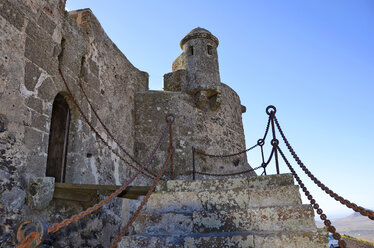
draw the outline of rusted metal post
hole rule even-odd
[[[172,125],[175,120],[175,115],[173,114],[168,114],[166,117],[166,121],[169,125],[169,144],[170,162],[170,175],[171,179],[174,179],[174,175],[173,160],[174,149],[173,144],[173,140]]]
[[[271,143],[273,146],[274,153],[275,159],[276,168],[277,174],[280,174],[279,167],[278,156],[277,149],[279,142],[276,138],[275,126],[274,121],[274,117],[276,112],[276,108],[273,106],[271,105],[266,108],[266,113],[271,116],[270,117],[272,129],[273,138],[271,142]]]
[[[169,135],[169,144],[170,148],[169,146],[170,158],[170,171],[171,179],[174,179],[174,175],[173,160],[173,152],[174,154],[173,148],[172,131],[172,124],[170,124]]]
[[[192,169],[193,178],[194,182],[196,180],[195,175],[196,170],[195,169],[195,148],[196,147],[192,146],[192,163],[193,169],[192,167],[193,171]]]
[[[275,161],[277,174],[280,174],[279,168],[278,155],[277,151],[277,147],[279,143],[277,139],[276,138],[274,122],[273,116],[271,119],[272,124],[273,140],[271,142],[273,146],[275,158]],[[273,115],[274,117],[274,112]]]

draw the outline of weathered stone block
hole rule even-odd
[[[240,178],[215,179],[211,180],[198,180],[194,181],[186,180],[171,180],[166,182],[166,191],[171,192],[197,192],[209,190],[220,190],[240,188],[258,188],[272,186],[285,186],[294,184],[292,174],[282,174],[278,175],[274,175],[254,177]]]
[[[47,158],[43,152],[47,149],[42,149],[44,148],[40,146],[36,147],[38,145],[34,145],[36,151],[32,151],[27,154],[26,161],[26,165],[27,166],[23,167],[25,176],[26,179],[37,177],[41,177],[45,176],[46,168]]]
[[[100,87],[100,81],[96,76],[91,73],[88,73],[85,79],[85,80],[87,83],[87,87],[85,87],[85,88],[89,87],[97,91],[99,91]],[[87,90],[86,91],[87,93]]]
[[[31,117],[31,126],[35,128],[44,132],[48,132],[49,131],[47,127],[48,127],[49,119],[49,118],[45,116],[35,112],[32,112]]]
[[[233,232],[256,231],[307,231],[316,230],[314,219],[314,212],[310,205],[300,205],[298,206],[286,206],[266,207],[256,208],[245,210],[227,210],[207,212],[196,212],[193,214],[194,228],[194,233],[223,232]]]
[[[38,97],[49,102],[51,102],[54,98],[56,94],[56,89],[54,85],[54,83],[51,78],[48,77],[43,81],[41,85],[38,89]]]
[[[53,177],[39,177],[35,178],[31,178],[29,184],[27,195],[27,200],[28,204],[32,209],[36,209],[41,210],[47,207],[53,198],[55,183],[55,178]]]
[[[36,85],[41,74],[41,72],[37,66],[36,66],[31,62],[26,62],[25,69],[25,73],[24,82],[26,89],[31,90],[29,91],[34,91]]]
[[[26,196],[26,195],[25,191],[17,187],[13,187],[12,189],[8,191],[4,191],[1,195],[1,203],[6,207],[8,211],[14,212],[18,212],[19,210],[22,206],[25,200]]]
[[[4,0],[0,2],[0,15],[1,15],[8,21],[19,30],[21,31],[23,27],[24,23],[24,14],[11,2],[13,1]]]
[[[28,24],[25,31],[29,38],[30,38],[35,41],[38,41],[39,46],[40,46],[43,48],[52,48],[54,47],[54,43],[50,36],[46,31],[44,28],[40,27],[39,26],[37,23],[31,20],[28,23]]]
[[[193,230],[193,223],[192,216],[185,215],[181,214],[172,213],[158,214],[142,213],[137,216],[137,221],[133,225],[135,233],[143,233],[154,234],[169,235],[173,234],[174,235],[191,234]]]
[[[89,58],[88,61],[90,71],[94,76],[99,77],[99,68],[96,62]]]
[[[50,35],[52,36],[55,28],[56,28],[56,24],[54,23],[52,19],[51,19],[43,12],[42,12],[38,20],[38,24]]]
[[[33,96],[29,96],[31,97],[26,98],[25,102],[26,106],[27,106],[40,114],[44,113],[43,112],[43,105],[42,100],[38,99],[40,98],[36,98]]]
[[[162,248],[166,247],[173,248],[183,248],[183,237],[178,236],[154,237],[146,235],[145,236],[141,235],[136,235],[132,236],[124,236],[120,243],[118,244],[118,248],[132,248],[137,247],[158,248]]]
[[[203,207],[199,198],[197,192],[174,192],[170,193],[153,193],[148,201],[147,206],[147,212],[176,212],[191,213],[195,211],[202,211]]]
[[[248,189],[237,189],[217,191],[207,191],[199,192],[198,196],[203,206],[206,211],[216,210],[233,209],[243,209],[256,207],[273,206],[279,206],[294,205],[301,204],[301,199],[298,187],[296,186],[282,186],[280,187],[272,187]]]
[[[281,206],[302,204],[298,186],[281,186],[279,187],[272,187],[248,189],[238,188],[229,190],[192,192],[173,192],[153,193],[150,198],[147,204],[147,212],[154,212],[163,213],[170,212],[191,213],[195,211],[206,211],[230,209],[244,209],[256,207],[273,206]]]
[[[41,132],[29,127],[25,127],[24,143],[26,148],[32,150],[36,148],[42,144],[42,132]]]
[[[263,248],[281,248],[285,247],[290,248],[326,248],[328,241],[328,233],[322,230],[316,231],[291,232],[272,233],[266,234],[258,234],[254,235],[254,247]]]
[[[243,234],[235,235],[215,236],[209,235],[201,237],[185,237],[184,248],[194,248],[217,247],[255,248],[285,248],[283,247],[292,248],[323,248],[327,247],[327,233],[320,231],[304,231],[302,232],[284,232],[280,233],[276,232],[270,232],[262,234],[260,233]]]
[[[51,48],[52,50],[48,53],[46,49],[37,42],[39,41],[34,41],[28,37],[26,38],[25,49],[25,57],[27,58],[48,72],[48,73],[53,74],[55,70],[56,68],[57,70],[57,59],[55,60],[51,59],[52,55],[53,55],[53,48]]]
[[[196,248],[217,247],[225,247],[248,248],[254,248],[254,240],[253,235],[241,235],[219,236],[210,236],[212,235],[205,237],[188,237],[183,241],[185,241],[184,246],[186,248]]]
[[[173,72],[165,74],[164,77],[164,90],[167,91],[171,91],[178,92],[185,91],[187,88],[187,77],[186,79],[187,74],[186,70],[178,70]]]

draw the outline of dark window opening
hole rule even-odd
[[[194,55],[194,53],[193,46],[189,46],[188,53],[190,55]]]
[[[68,104],[62,94],[57,94],[54,100],[53,104],[49,138],[48,153],[46,175],[48,177],[55,177],[55,182],[65,182],[65,174],[66,160],[68,140],[69,127],[70,119],[70,110]]]
[[[210,55],[214,54],[213,53],[213,47],[211,45],[207,45],[207,53]]]

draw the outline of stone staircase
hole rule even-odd
[[[209,247],[213,248],[226,247],[271,247],[314,248],[327,247],[327,233],[316,228],[312,206],[302,204],[298,186],[295,185],[291,174],[265,176],[212,180],[190,181],[175,180],[161,183],[155,193],[149,199],[146,210],[139,215],[134,223],[131,235],[123,237],[118,247]]]

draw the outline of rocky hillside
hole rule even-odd
[[[374,242],[374,221],[373,221],[366,217],[358,213],[354,213],[345,218],[333,219],[332,221],[333,225],[334,225],[339,233],[348,235],[352,237],[373,242]],[[318,227],[323,227],[323,223],[319,221],[316,222]]]
[[[346,241],[347,247],[348,248],[374,248],[374,244],[372,243],[364,242],[360,240],[352,239],[354,238],[350,238],[346,237],[348,238],[344,238],[345,243]]]

